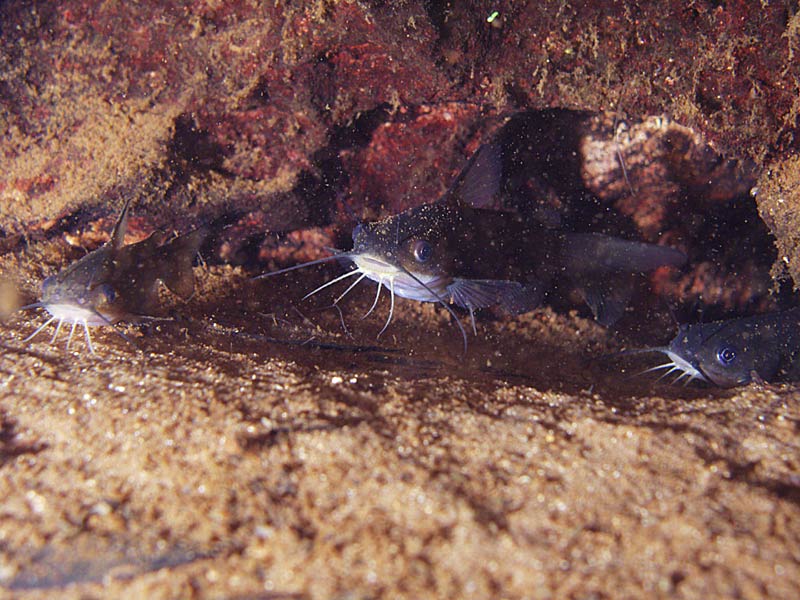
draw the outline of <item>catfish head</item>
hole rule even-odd
[[[447,294],[447,288],[452,282],[457,259],[454,235],[462,212],[451,203],[433,203],[417,207],[379,221],[357,225],[353,232],[353,247],[351,258],[357,269],[380,285],[385,284],[398,296],[424,302],[437,302]]]
[[[663,376],[678,372],[675,382],[684,379],[687,383],[695,379],[728,388],[747,384],[754,380],[771,380],[792,360],[800,348],[800,309],[713,322],[681,325],[677,334],[667,346],[632,351],[633,353],[646,352],[663,352],[671,361],[647,370],[669,369]]]
[[[307,294],[304,299],[335,283],[351,277],[358,276],[352,284],[333,301],[334,306],[365,278],[378,283],[375,299],[365,317],[372,313],[378,303],[382,289],[389,290],[390,304],[389,316],[379,336],[384,332],[392,320],[396,296],[424,302],[438,303],[450,313],[461,332],[466,350],[466,335],[460,321],[449,305],[449,300],[472,309],[482,306],[472,302],[475,294],[462,289],[455,280],[454,274],[458,269],[465,229],[464,224],[472,220],[475,208],[487,205],[499,189],[502,169],[500,151],[497,145],[489,143],[478,149],[444,195],[435,202],[422,205],[374,222],[358,224],[353,230],[353,250],[258,276],[264,278],[327,261],[347,259],[352,262],[353,268]],[[489,282],[487,295],[494,293],[494,282]],[[458,300],[469,295],[468,302]],[[475,237],[470,231],[466,237]]]
[[[746,384],[755,378],[769,380],[777,374],[782,360],[781,343],[777,333],[781,320],[789,317],[780,313],[755,317],[734,319],[717,323],[684,325],[669,346],[671,352],[688,363],[700,374],[700,378],[722,387],[733,387]]]
[[[41,305],[57,318],[80,322],[92,326],[109,324],[119,320],[113,305],[117,300],[117,294],[113,287],[107,283],[103,283],[104,279],[102,272],[106,270],[111,259],[108,248],[102,247],[58,273],[48,277],[43,281],[41,291]]]

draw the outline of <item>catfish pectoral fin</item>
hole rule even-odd
[[[537,282],[533,282],[524,284],[516,281],[498,280],[473,280],[456,278],[446,289],[455,305],[472,310],[499,305],[513,315],[524,313],[534,309],[540,305],[543,297],[542,286]]]
[[[193,261],[208,233],[207,228],[200,228],[189,233],[175,238],[161,248],[161,270],[159,277],[169,290],[184,299],[190,298],[194,290],[194,276],[192,270]]]

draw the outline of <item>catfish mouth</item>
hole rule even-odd
[[[670,361],[642,371],[638,374],[642,375],[646,373],[667,369],[656,381],[659,381],[674,373],[678,372],[677,376],[672,380],[672,384],[678,383],[679,381],[684,380],[684,385],[688,385],[691,381],[696,380],[702,381],[708,383],[713,382],[702,370],[699,366],[667,347],[659,347],[640,350],[634,350],[633,353],[650,352],[660,352],[666,355]]]
[[[680,371],[680,373],[672,383],[676,383],[687,376],[689,378],[685,381],[685,385],[696,379],[706,382],[710,382],[709,378],[705,375],[701,368],[678,354],[670,350],[662,350],[672,362],[659,368],[664,368],[669,365],[671,369],[662,376],[665,376],[676,371]]]
[[[103,314],[95,308],[91,307],[86,307],[73,303],[57,303],[44,303],[43,306],[48,313],[56,319],[71,322],[76,322],[90,326],[106,326],[114,323],[115,319],[111,316],[107,316]]]
[[[356,266],[356,270],[370,279],[388,287],[393,288],[394,294],[405,298],[423,302],[440,302],[443,297],[447,295],[447,287],[451,282],[451,278],[439,275],[434,275],[419,273],[414,273],[373,254],[354,254],[350,257]]]
[[[372,314],[379,302],[382,290],[386,289],[389,295],[389,312],[386,322],[378,334],[378,338],[386,331],[393,318],[396,296],[424,302],[438,303],[451,315],[462,336],[464,355],[467,349],[467,338],[466,333],[458,317],[445,299],[449,294],[447,287],[452,283],[452,278],[445,276],[413,273],[401,265],[374,254],[358,250],[362,244],[356,244],[356,251],[340,252],[329,257],[322,258],[258,276],[257,279],[264,278],[334,260],[350,260],[356,267],[324,283],[308,293],[302,299],[304,300],[339,282],[355,277],[355,280],[331,303],[334,307],[365,279],[369,279],[378,283],[374,300],[370,308],[361,318],[365,318]],[[360,224],[354,232],[360,233]]]
[[[82,306],[75,303],[41,302],[29,307],[43,307],[51,316],[23,341],[28,342],[32,340],[51,323],[57,322],[55,331],[51,339],[50,344],[55,342],[65,322],[71,325],[66,347],[68,351],[75,332],[79,325],[83,327],[87,346],[91,354],[95,354],[94,348],[89,331],[90,327],[114,324],[94,308]],[[125,339],[129,341],[121,332],[117,332]]]
[[[388,279],[403,274],[403,271],[391,263],[374,255],[362,253],[358,254],[353,254],[351,258],[361,272],[366,274],[371,279],[383,277]]]

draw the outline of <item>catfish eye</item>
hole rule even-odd
[[[423,263],[427,262],[431,258],[433,251],[432,247],[427,241],[423,240],[419,240],[414,243],[412,250],[414,257],[418,262]]]
[[[736,358],[737,354],[735,349],[728,346],[720,348],[717,352],[717,359],[721,364],[726,366],[731,364]]]

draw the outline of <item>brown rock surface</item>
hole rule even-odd
[[[372,303],[372,288],[362,288],[344,310],[357,339],[341,334],[338,313],[302,307],[308,321],[286,306],[286,291],[267,280],[255,286],[231,268],[197,269],[202,288],[190,307],[177,307],[178,320],[125,330],[142,349],[141,353],[109,331],[94,330],[98,356],[89,356],[80,338],[65,352],[64,337],[50,346],[47,332],[30,344],[22,341],[42,319],[17,318],[2,326],[0,457],[2,584],[19,597],[285,597],[334,598],[371,597],[671,597],[793,597],[798,593],[800,547],[797,436],[800,402],[796,386],[752,387],[723,393],[699,387],[654,386],[648,377],[634,378],[600,355],[619,344],[608,333],[589,321],[545,311],[511,321],[485,321],[463,361],[458,358],[461,338],[442,310],[401,301],[386,343],[373,340],[381,319],[356,320]],[[312,275],[289,281],[298,295],[320,280]]]

